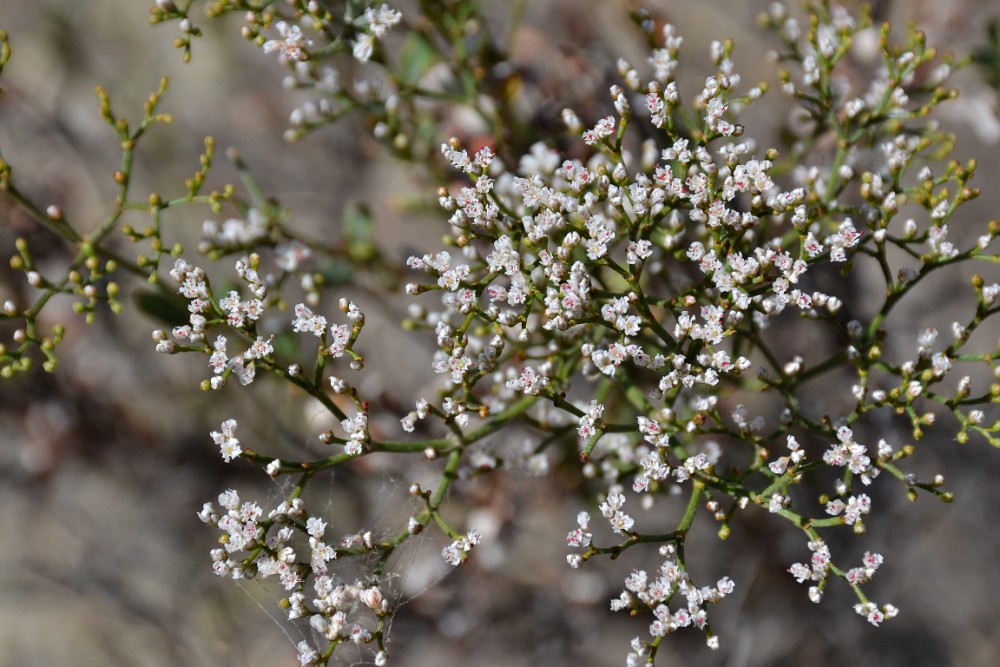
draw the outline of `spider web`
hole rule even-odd
[[[309,514],[329,522],[325,537],[329,543],[337,543],[344,532],[330,518],[344,515],[344,508],[337,506],[344,494],[342,481],[351,475],[351,484],[365,493],[358,503],[364,510],[363,525],[358,532],[371,531],[376,541],[398,532],[405,525],[406,517],[401,507],[409,507],[413,516],[420,510],[420,503],[409,494],[409,486],[422,475],[421,467],[428,464],[420,455],[414,455],[408,464],[400,468],[401,455],[393,455],[393,466],[382,466],[368,475],[342,467],[324,472],[325,481],[314,477],[307,488]],[[431,551],[430,542],[440,539],[429,529],[409,538],[393,552],[379,581],[371,579],[371,570],[377,560],[377,554],[330,561],[330,575],[345,583],[378,583],[386,595],[395,614],[434,587],[451,573],[451,568],[437,567],[421,562]],[[281,632],[294,649],[303,640],[315,646],[316,635],[303,619],[291,621],[283,617],[274,603],[286,594],[275,580],[257,580],[253,582],[236,581],[239,587]],[[305,459],[315,458],[316,433],[323,431],[328,414],[321,408],[312,411],[307,423],[309,435],[296,446],[297,453]],[[287,499],[296,482],[296,477],[288,475],[270,479],[264,490],[268,511]],[[373,644],[353,650],[342,644],[335,652],[330,664],[358,665],[372,664]],[[387,648],[391,644],[395,617],[386,620],[383,641]],[[417,589],[408,591],[410,579],[417,572],[421,573]]]

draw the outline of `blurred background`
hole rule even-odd
[[[132,307],[116,318],[103,312],[90,327],[58,301],[49,316],[69,326],[58,372],[0,381],[0,667],[219,666],[295,665],[296,631],[282,621],[274,586],[237,585],[213,576],[208,555],[217,535],[194,517],[202,504],[232,486],[251,496],[277,498],[279,490],[250,466],[224,466],[207,433],[238,412],[242,439],[283,439],[290,448],[308,449],[318,418],[286,396],[251,397],[229,390],[227,407],[197,390],[205,360],[156,355],[148,334],[154,326]],[[182,193],[184,180],[196,170],[204,136],[213,135],[220,150],[213,186],[239,178],[220,154],[237,146],[265,189],[291,210],[295,227],[310,235],[337,237],[343,207],[360,202],[373,208],[378,238],[390,259],[401,262],[414,250],[431,250],[445,229],[440,217],[404,214],[404,202],[432,195],[437,183],[422,182],[405,166],[383,157],[367,129],[351,118],[290,145],[281,139],[290,112],[301,100],[281,89],[284,69],[239,36],[239,20],[201,21],[191,65],[171,46],[177,26],[148,26],[148,1],[2,0],[0,28],[10,33],[14,54],[1,79],[0,148],[21,188],[43,204],[57,204],[83,229],[96,225],[110,207],[120,152],[98,113],[95,85],[107,87],[116,114],[138,119],[144,101],[164,74],[172,81],[161,110],[174,114],[175,123],[153,130],[137,162],[135,192]],[[1000,572],[1000,454],[977,439],[964,447],[945,440],[922,448],[913,465],[922,479],[943,472],[957,498],[950,506],[922,496],[913,507],[898,484],[884,485],[862,542],[846,534],[833,540],[834,554],[879,550],[887,560],[868,592],[901,608],[900,617],[875,630],[851,611],[852,600],[836,585],[818,607],[784,569],[808,557],[800,534],[748,512],[727,543],[719,543],[707,521],[688,543],[704,584],[728,574],[737,582],[737,593],[710,612],[723,649],[709,653],[699,632],[681,632],[664,643],[662,664],[745,665],[996,665],[1000,660],[999,602]],[[632,564],[626,558],[573,572],[565,565],[564,538],[580,506],[566,497],[571,480],[503,477],[470,489],[482,499],[468,521],[495,527],[496,534],[461,571],[443,578],[437,538],[427,537],[397,562],[405,605],[390,635],[393,664],[422,667],[445,665],[622,665],[630,637],[646,634],[646,621],[606,611]],[[528,3],[524,23],[513,38],[514,58],[527,72],[537,105],[574,104],[586,121],[605,107],[606,83],[596,72],[623,56],[639,63],[640,43],[622,2],[546,0]],[[650,2],[685,36],[681,77],[700,82],[710,39],[735,38],[735,61],[746,82],[774,79],[766,54],[773,44],[754,20],[768,2]],[[975,182],[985,195],[962,211],[975,234],[1000,206],[997,98],[986,71],[970,68],[958,76],[963,96],[940,114],[944,125],[959,134],[955,157],[981,162]],[[887,0],[874,7],[878,18],[917,22],[940,49],[964,54],[989,44],[987,25],[1000,17],[998,3]],[[401,308],[390,304],[369,316],[369,329],[392,342],[372,364],[368,392],[395,392],[406,407],[428,377],[429,355],[397,341]],[[358,529],[366,504],[384,519],[418,470],[388,462],[363,484],[336,477],[322,492],[339,531]],[[7,257],[17,236],[27,237],[41,266],[64,266],[71,251],[43,233],[7,199],[0,198],[0,246]],[[780,134],[788,121],[786,101],[774,92],[743,120],[760,143]],[[948,327],[946,304],[957,282],[945,282],[907,312],[914,326]],[[195,239],[209,212],[184,209],[167,220],[178,239]],[[0,266],[0,300],[27,294],[5,261]],[[887,423],[887,438],[905,439],[905,431]]]

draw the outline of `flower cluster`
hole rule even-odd
[[[735,590],[735,584],[727,577],[720,579],[714,587],[698,587],[692,584],[686,571],[677,561],[675,548],[671,545],[664,545],[659,552],[665,559],[652,578],[645,570],[635,570],[625,579],[625,587],[620,596],[611,602],[612,611],[628,610],[633,612],[651,610],[654,618],[649,628],[649,634],[655,640],[682,628],[694,627],[705,631],[709,648],[717,650],[720,644],[717,636],[709,631],[706,604],[717,603]],[[642,641],[636,637],[626,663],[639,665],[648,654],[648,650]],[[669,604],[678,595],[684,600],[684,604],[671,611]]]
[[[215,444],[219,445],[222,457],[227,463],[240,455],[242,451],[239,441],[234,435],[237,425],[236,419],[229,419],[221,423],[221,432],[212,432],[211,436]]]
[[[370,538],[346,535],[336,547],[325,541],[327,525],[321,518],[308,516],[301,498],[283,502],[265,515],[261,507],[252,501],[241,501],[236,491],[230,490],[219,495],[220,510],[211,503],[205,503],[199,515],[202,521],[224,532],[223,548],[212,550],[215,573],[237,579],[264,579],[275,576],[289,594],[284,604],[289,620],[305,618],[316,633],[330,642],[349,640],[357,644],[367,644],[373,640],[373,622],[389,612],[389,603],[381,586],[359,582],[346,585],[329,572],[329,562],[358,548],[372,549]],[[302,664],[315,660],[318,653],[307,641],[299,645],[300,658],[309,657]],[[301,531],[307,538],[307,544],[297,547],[293,538]],[[308,598],[303,586],[308,578],[312,581],[312,599]],[[376,653],[376,662],[385,662],[384,651]]]
[[[442,556],[447,563],[453,566],[457,566],[466,561],[472,548],[479,544],[481,540],[481,535],[477,530],[473,530],[464,535],[459,537],[449,545],[442,550]]]

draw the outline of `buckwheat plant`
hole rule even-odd
[[[150,98],[137,127],[114,115],[106,93],[99,91],[100,110],[123,148],[117,197],[106,219],[88,232],[57,208],[36,204],[18,188],[10,164],[0,163],[0,188],[29,214],[77,250],[61,277],[43,276],[23,241],[10,263],[36,291],[33,301],[3,304],[3,318],[15,328],[0,351],[3,376],[29,370],[39,351],[52,372],[63,327],[42,330],[40,314],[51,297],[68,293],[89,319],[102,304],[120,311],[118,273],[143,276],[159,293],[144,292],[147,304],[180,301],[182,319],[151,334],[157,352],[202,356],[207,368],[192,384],[213,393],[235,383],[251,391],[268,374],[322,406],[336,422],[317,436],[329,453],[307,461],[283,455],[220,408],[211,440],[224,460],[292,480],[274,504],[224,491],[197,515],[220,535],[210,563],[220,577],[278,581],[281,610],[312,632],[297,648],[301,665],[328,665],[362,656],[387,665],[391,621],[404,602],[393,584],[393,556],[426,530],[442,535],[440,557],[451,567],[475,558],[481,527],[458,524],[463,480],[513,470],[537,476],[574,468],[578,494],[564,500],[577,522],[553,530],[565,535],[568,568],[635,550],[648,552],[650,568],[623,572],[610,609],[634,615],[638,628],[625,664],[653,664],[665,636],[686,628],[702,632],[710,649],[721,645],[710,612],[742,583],[727,576],[707,581],[685,545],[697,515],[707,515],[724,541],[744,513],[761,513],[801,535],[801,559],[784,565],[815,604],[832,585],[853,590],[855,612],[876,627],[899,612],[870,583],[887,558],[863,545],[875,484],[898,485],[912,501],[922,492],[950,501],[941,475],[920,479],[907,468],[924,435],[1000,444],[998,348],[975,332],[998,320],[1000,285],[976,274],[954,294],[963,315],[943,332],[896,314],[913,300],[928,299],[927,278],[952,265],[996,266],[998,225],[962,217],[976,163],[945,162],[953,141],[930,118],[936,106],[956,95],[946,84],[952,66],[911,30],[900,42],[835,4],[811,4],[803,21],[775,3],[760,21],[777,36],[778,88],[795,103],[798,135],[779,147],[759,142],[740,117],[769,87],[743,81],[729,41],[706,45],[713,71],[692,89],[678,71],[683,36],[649,12],[633,15],[648,48],[646,61],[617,63],[617,81],[593,118],[562,110],[569,137],[534,134],[501,65],[508,59],[474,1],[419,2],[409,15],[381,3],[221,0],[204,3],[157,0],[151,19],[176,25],[185,61],[196,51],[196,4],[213,16],[238,13],[243,35],[288,72],[287,87],[306,97],[290,116],[290,141],[350,114],[360,114],[391,153],[441,184],[436,193],[446,243],[391,267],[363,222],[334,245],[296,234],[287,210],[263,194],[238,154],[230,154],[246,183],[246,196],[231,186],[206,190],[215,145],[209,138],[200,168],[175,196],[135,196],[129,186],[133,153],[146,132],[169,117],[157,111],[166,82]],[[364,477],[363,458],[426,457],[436,481],[409,481],[413,512],[402,522],[340,535],[305,492],[312,481],[337,474]],[[432,344],[436,390],[408,398],[413,410],[381,406],[362,392],[366,311],[397,286],[408,296],[412,346]],[[204,205],[213,212],[194,248],[165,240],[164,211]],[[369,304],[320,279],[318,257],[351,265],[372,294]],[[458,108],[478,117],[474,146],[444,134],[445,119]],[[851,55],[857,35],[877,35],[879,63],[869,71]],[[858,535],[857,555],[836,553],[827,537],[844,529]],[[881,433],[886,418],[906,421],[912,438],[896,440]],[[138,257],[116,248],[114,231],[146,249]],[[376,418],[392,412],[399,426],[372,428]],[[150,221],[140,228],[122,218],[145,213]],[[11,56],[5,36],[0,65]]]

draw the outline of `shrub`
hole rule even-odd
[[[198,381],[218,408],[220,427],[209,435],[226,463],[254,466],[278,481],[281,499],[266,503],[227,489],[197,515],[221,534],[210,563],[221,577],[278,580],[282,610],[312,634],[297,646],[300,664],[329,664],[358,657],[387,664],[391,621],[406,603],[392,575],[414,536],[439,533],[442,562],[456,568],[475,558],[477,545],[498,535],[466,521],[482,493],[503,494],[503,485],[480,482],[498,475],[548,475],[569,492],[564,501],[577,522],[548,531],[567,545],[569,567],[590,568],[593,560],[643,551],[609,606],[641,618],[626,664],[652,664],[667,634],[697,628],[714,649],[728,630],[710,624],[710,611],[742,582],[706,576],[686,544],[698,516],[706,516],[724,541],[747,513],[760,513],[802,535],[799,561],[782,564],[817,604],[831,585],[852,590],[854,611],[876,627],[898,614],[895,606],[869,598],[870,581],[884,561],[873,549],[851,558],[830,547],[836,529],[863,536],[880,486],[900,485],[911,500],[923,492],[949,502],[942,475],[917,476],[910,461],[926,434],[999,443],[997,350],[976,335],[1000,309],[1000,285],[977,274],[955,291],[957,317],[943,333],[905,308],[929,297],[935,278],[977,263],[996,264],[997,221],[959,235],[963,205],[980,194],[970,183],[976,164],[948,161],[953,141],[930,117],[954,92],[946,87],[953,61],[938,56],[914,30],[896,44],[890,30],[832,4],[810,5],[804,22],[775,4],[760,20],[777,38],[778,88],[795,106],[787,136],[764,141],[746,118],[769,85],[744,82],[730,41],[710,44],[710,72],[701,83],[680,75],[681,35],[652,12],[632,15],[649,57],[635,64],[618,59],[606,100],[575,99],[576,109],[534,108],[484,6],[468,0],[424,4],[402,13],[383,4],[218,0],[204,4],[209,16],[241,14],[243,36],[288,69],[286,85],[307,100],[292,112],[286,139],[304,141],[346,117],[360,117],[383,148],[422,178],[434,181],[445,247],[420,249],[398,267],[363,206],[344,210],[338,242],[299,232],[289,211],[264,193],[236,151],[229,154],[246,187],[210,185],[215,142],[208,138],[199,168],[174,195],[136,195],[131,170],[148,132],[170,117],[160,110],[167,80],[150,96],[138,125],[114,114],[108,94],[99,88],[100,111],[123,150],[110,214],[92,230],[22,192],[10,164],[0,163],[0,185],[8,198],[74,250],[58,275],[38,265],[28,243],[19,239],[11,265],[35,291],[28,301],[7,300],[2,313],[14,329],[0,353],[5,378],[41,366],[55,373],[65,328],[42,319],[47,302],[65,294],[89,322],[105,307],[122,311],[122,274],[140,276],[149,287],[131,285],[142,311],[162,322],[152,333],[157,352],[205,357],[209,368]],[[231,416],[238,391],[286,397],[288,389],[326,411],[319,454],[272,443]],[[342,535],[333,533],[327,500],[314,484],[335,474],[374,484],[372,468],[384,467],[410,488],[403,512]],[[365,389],[366,356],[377,366],[393,344],[369,320],[402,292],[408,297],[405,345],[433,354],[424,388],[409,397]],[[152,9],[152,22],[174,24],[185,62],[198,54],[197,3],[161,0]],[[212,211],[198,239],[170,228],[177,210],[200,206]],[[857,42],[876,40],[878,56],[871,73],[858,63]],[[118,249],[117,234],[139,247],[139,256]],[[392,196],[388,182],[366,200]],[[125,221],[139,212],[149,217],[142,226]],[[5,35],[0,65],[11,56]],[[896,437],[901,420],[912,437]],[[566,130],[549,127],[557,114]]]

